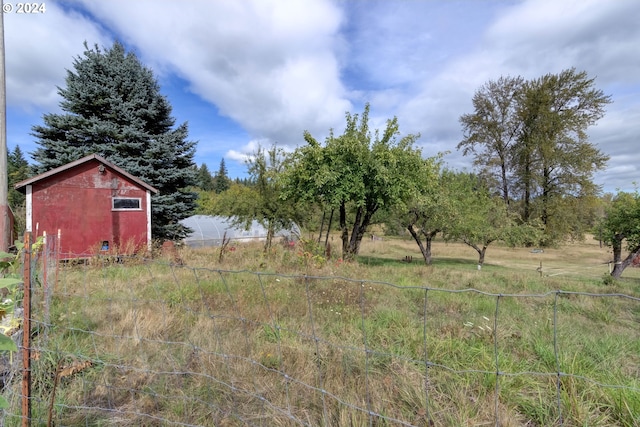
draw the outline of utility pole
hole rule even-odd
[[[6,85],[5,62],[3,3],[4,1],[0,0],[0,251],[7,252],[10,245],[11,235],[9,215],[8,196],[8,176],[7,153],[6,126]]]

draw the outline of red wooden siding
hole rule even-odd
[[[108,241],[111,248],[117,247],[122,248],[121,252],[133,249],[137,250],[147,245],[147,190],[143,188],[127,177],[93,159],[69,169],[32,183],[32,231],[41,235],[45,231],[49,234],[55,234],[61,230],[61,252],[78,256],[96,254],[103,241]],[[112,211],[112,197],[140,198],[140,210]]]

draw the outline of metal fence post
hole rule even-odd
[[[32,256],[31,239],[31,232],[25,232],[24,239],[24,260],[23,269],[24,292],[23,305],[24,315],[23,322],[23,338],[22,349],[23,365],[22,388],[22,427],[29,427],[31,418],[31,363],[31,343],[30,339],[31,323],[31,290],[32,286],[31,279],[31,260]]]

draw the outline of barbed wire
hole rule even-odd
[[[81,264],[62,269],[56,285],[35,289],[41,310],[33,320],[37,334],[31,350],[40,356],[34,366],[38,383],[31,398],[35,406],[33,421],[42,424],[52,410],[60,425],[73,425],[81,417],[88,426],[95,417],[130,424],[142,422],[181,426],[215,425],[229,418],[243,425],[270,425],[276,417],[278,425],[336,425],[344,411],[371,426],[382,420],[389,425],[433,425],[442,409],[437,382],[445,381],[439,375],[447,373],[457,377],[477,375],[493,378],[493,423],[500,425],[503,380],[509,378],[543,378],[553,382],[554,417],[562,426],[568,406],[563,401],[565,379],[584,382],[601,389],[627,391],[640,401],[640,378],[627,378],[627,382],[611,383],[566,369],[559,332],[565,319],[560,319],[559,312],[563,299],[573,297],[622,300],[640,307],[638,297],[618,292],[602,293],[554,290],[538,293],[495,293],[474,288],[448,289],[419,284],[399,285],[391,282],[343,277],[193,267],[152,259],[129,266],[124,258],[121,263]],[[448,316],[439,317],[438,294],[491,299],[492,318],[483,316],[491,327],[480,342],[491,357],[490,369],[473,365],[473,357],[466,366],[449,353],[450,363],[438,360],[436,345],[447,338],[439,336],[434,326]],[[500,334],[510,316],[503,306],[507,300],[550,300],[552,305],[549,344],[552,348],[553,369],[542,371],[505,365],[506,338]],[[414,291],[423,295],[413,303],[423,312],[413,316],[411,325],[422,340],[415,348],[394,352],[375,335],[386,326],[372,326],[372,317],[385,306],[372,304],[381,288],[388,295]],[[330,331],[340,328],[323,316],[316,287],[338,283],[348,286],[354,297],[340,303],[351,310],[352,341]],[[391,411],[375,390],[382,384],[408,381],[392,368],[394,363],[409,366],[415,382],[418,405],[409,410]],[[327,364],[342,357],[343,365],[346,355],[353,355],[353,381],[361,395],[354,398],[354,392],[335,388]],[[53,368],[62,362],[87,361],[94,368],[81,368],[65,377],[60,396],[50,383],[59,373]],[[270,293],[271,280],[294,284],[298,300],[282,301]],[[17,387],[7,387],[12,405],[1,417],[8,426],[20,419]],[[122,289],[115,289],[114,268],[134,269],[140,283],[129,283]],[[210,341],[202,342],[191,333],[195,328],[210,327]],[[158,310],[157,325],[147,325],[147,310]],[[185,382],[200,383],[203,390],[177,387]],[[261,355],[261,346],[271,349],[273,343],[274,359]],[[284,316],[284,306],[301,310],[299,315]],[[291,356],[293,344],[300,344],[301,360]],[[255,331],[269,330],[275,336],[267,341]],[[191,420],[200,410],[211,418]],[[120,329],[123,315],[132,319]],[[95,394],[104,393],[103,405]],[[357,358],[362,356],[362,371],[358,366]],[[127,376],[144,378],[137,382]],[[200,360],[190,364],[189,357]],[[161,369],[166,364],[174,369]],[[105,318],[104,311],[113,313]]]

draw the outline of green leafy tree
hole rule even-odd
[[[608,158],[589,142],[586,131],[603,116],[605,106],[612,100],[595,87],[594,80],[585,73],[570,69],[557,74],[549,74],[534,80],[524,81],[520,78],[503,78],[485,85],[474,97],[474,113],[460,117],[466,137],[459,145],[465,155],[473,152],[475,164],[480,167],[483,176],[498,177],[491,189],[499,187],[503,200],[512,206],[512,211],[517,211],[523,222],[534,224],[540,222],[545,226],[546,243],[551,244],[569,235],[579,237],[588,223],[577,227],[567,226],[577,219],[594,217],[573,211],[591,207],[600,189],[593,181],[593,173],[605,167]]]
[[[596,196],[600,189],[592,182],[593,172],[604,168],[609,157],[600,152],[593,144],[589,143],[586,130],[604,115],[604,108],[612,100],[600,90],[594,88],[594,79],[589,79],[585,73],[570,69],[557,74],[549,74],[524,84],[520,112],[524,124],[515,152],[514,175],[521,185],[524,221],[528,221],[532,214],[541,220],[552,240],[554,234],[565,234],[566,230],[554,230],[551,215],[556,215],[555,225],[568,222],[562,216],[566,209],[555,209],[566,196],[586,198]]]
[[[602,235],[603,241],[613,249],[613,259],[614,267],[610,275],[618,279],[622,275],[623,271],[636,259],[640,256],[640,195],[636,189],[636,193],[619,192],[605,209],[605,215],[598,227]],[[623,249],[626,249],[627,254],[623,260]]]
[[[198,188],[193,189],[197,195],[196,206],[194,214],[199,215],[214,215],[215,208],[214,207],[219,196],[212,191],[205,191]]]
[[[473,99],[474,113],[461,115],[460,120],[463,127],[464,137],[463,141],[458,144],[458,149],[463,149],[463,155],[474,154],[474,165],[480,167],[485,177],[492,177],[490,181],[502,195],[503,200],[509,205],[511,194],[510,187],[512,164],[512,156],[513,148],[517,143],[522,125],[518,112],[519,108],[518,99],[525,80],[520,77],[501,77],[496,81],[489,81],[475,93]]]
[[[475,250],[478,254],[478,265],[480,269],[484,263],[487,249],[491,243],[504,239],[509,230],[513,225],[505,204],[502,198],[493,195],[486,184],[476,175],[468,173],[459,173],[450,177],[448,183],[449,199],[452,203],[451,215],[443,231],[446,240],[460,240]]]
[[[286,157],[283,151],[274,145],[268,151],[261,147],[247,160],[248,173],[254,183],[253,187],[235,184],[218,196],[214,209],[215,214],[231,217],[234,224],[249,227],[254,220],[258,221],[267,231],[264,250],[266,251],[271,247],[274,236],[279,230],[291,228],[301,214],[294,202],[282,200],[283,190],[281,180],[281,176],[286,164]]]
[[[208,204],[204,204],[202,213],[209,215],[217,215],[232,218],[234,225],[246,226],[250,226],[252,221],[256,218],[257,212],[257,203],[258,195],[254,188],[233,182],[228,190],[218,195],[214,193],[215,197],[210,198]]]
[[[220,164],[219,168],[215,176],[213,184],[215,192],[219,194],[229,189],[231,182],[229,178],[224,158],[222,158]]]
[[[323,146],[308,132],[303,133],[306,145],[298,148],[293,154],[291,167],[283,174],[286,185],[284,196],[288,200],[299,200],[309,203],[317,203],[337,211],[341,234],[343,259],[353,259],[358,254],[361,242],[376,213],[380,210],[402,205],[417,193],[419,176],[424,164],[420,150],[414,147],[417,135],[408,135],[398,140],[399,131],[397,118],[389,120],[381,136],[377,130],[373,136],[369,130],[369,104],[361,115],[346,113],[346,129],[340,137],[330,133]]]
[[[432,243],[437,234],[443,232],[447,227],[454,210],[453,201],[449,193],[448,181],[452,175],[450,171],[444,170],[438,175],[436,166],[426,168],[422,174],[424,185],[421,191],[406,205],[406,209],[400,213],[400,220],[403,225],[407,229],[419,248],[426,264],[430,265],[432,261]]]
[[[159,86],[151,70],[143,66],[133,52],[127,53],[119,42],[108,49],[90,48],[85,44],[84,55],[75,59],[72,71],[67,72],[66,87],[60,89],[62,113],[44,114],[44,125],[33,126],[32,130],[39,146],[33,154],[36,172],[41,173],[92,153],[98,154],[158,189],[160,193],[152,197],[152,236],[158,239],[180,239],[189,231],[178,222],[192,213],[195,207],[196,194],[186,189],[197,183],[193,160],[196,142],[187,141],[188,131],[186,122],[176,127],[169,102],[160,92]]]

